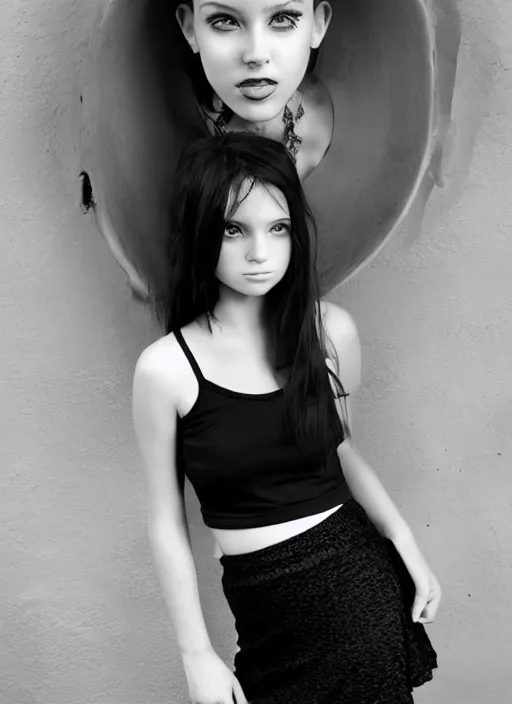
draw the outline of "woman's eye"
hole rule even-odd
[[[222,31],[231,31],[236,25],[236,21],[234,18],[227,15],[214,15],[209,17],[207,21],[213,28]]]
[[[234,226],[227,226],[224,231],[224,233],[225,237],[230,238],[235,238],[240,232],[239,228],[238,228]]]
[[[275,225],[273,229],[276,233],[277,234],[287,234],[291,231],[288,225],[284,223],[280,223]]]
[[[279,13],[272,18],[273,24],[281,29],[287,29],[296,28],[299,21],[303,14],[300,13]]]
[[[273,25],[280,29],[286,30],[296,28],[298,23],[302,16],[301,12],[293,13],[288,12],[286,13],[279,13],[273,16],[271,21]],[[227,15],[216,14],[207,19],[208,24],[218,31],[231,31],[239,26],[237,21],[234,17]]]

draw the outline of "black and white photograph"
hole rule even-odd
[[[512,700],[512,240],[512,3],[504,0],[4,0],[0,9],[1,371],[0,602],[0,704],[504,704]]]

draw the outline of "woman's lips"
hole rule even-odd
[[[257,101],[266,99],[276,91],[277,84],[264,79],[260,81],[245,81],[238,86],[243,96],[248,99]]]
[[[267,280],[272,277],[272,272],[260,272],[258,273],[251,273],[245,274],[243,275],[249,279],[249,280],[258,281],[263,281]]]

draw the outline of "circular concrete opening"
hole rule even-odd
[[[434,124],[435,83],[433,30],[424,0],[333,0],[334,15],[315,70],[331,92],[335,111],[335,127],[332,144],[318,168],[303,183],[317,220],[319,232],[318,269],[323,293],[330,291],[363,266],[381,248],[409,207],[429,162]],[[204,127],[198,123],[191,87],[183,69],[183,37],[174,17],[173,4],[165,0],[113,0],[104,2],[86,66],[83,107],[86,130],[83,140],[87,157],[86,170],[91,180],[98,222],[114,255],[129,275],[133,288],[143,295],[148,288],[153,296],[161,291],[164,274],[162,254],[168,226],[168,205],[175,162],[186,142],[204,133]]]

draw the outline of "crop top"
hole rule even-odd
[[[337,448],[343,437],[341,426],[337,436],[333,435],[332,448],[322,468],[320,449],[308,445],[305,452],[295,441],[285,439],[284,426],[284,389],[261,394],[248,394],[227,389],[205,379],[180,330],[175,335],[197,378],[199,393],[193,407],[186,415],[177,419],[177,466],[180,474],[188,477],[199,501],[204,522],[209,528],[230,529],[251,528],[272,525],[324,512],[348,500],[351,495],[340,465]]]

